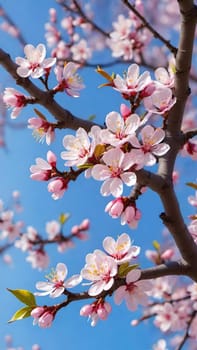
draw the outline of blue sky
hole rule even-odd
[[[61,212],[68,212],[72,215],[64,229],[67,233],[74,224],[78,224],[85,218],[89,218],[91,222],[89,240],[84,242],[76,242],[76,247],[63,254],[58,254],[55,246],[49,248],[51,259],[50,267],[54,267],[60,261],[67,264],[70,275],[79,272],[84,264],[86,254],[97,248],[101,248],[103,238],[107,235],[117,235],[123,232],[129,233],[134,240],[136,245],[141,245],[142,249],[140,261],[144,267],[148,265],[144,258],[145,249],[150,248],[153,239],[159,240],[163,228],[158,216],[162,210],[156,195],[149,191],[139,203],[143,216],[137,231],[130,231],[128,227],[121,226],[118,220],[112,220],[104,211],[104,207],[111,198],[103,198],[99,193],[101,183],[84,179],[83,174],[77,183],[72,183],[62,199],[55,202],[47,191],[46,183],[32,181],[29,177],[29,168],[35,161],[36,157],[45,157],[49,148],[58,155],[58,166],[63,170],[63,162],[58,154],[63,150],[62,141],[65,131],[58,132],[56,143],[49,147],[45,144],[36,143],[31,134],[30,130],[26,128],[22,129],[6,128],[7,150],[0,149],[1,170],[0,175],[0,197],[4,199],[5,203],[9,202],[13,190],[20,190],[24,211],[18,216],[28,225],[32,225],[40,232],[45,232],[45,222],[57,219]],[[9,268],[0,261],[1,276],[0,289],[0,349],[5,349],[4,338],[5,334],[12,334],[15,342],[15,346],[23,345],[25,350],[30,350],[34,343],[40,344],[42,350],[66,349],[73,350],[91,348],[95,350],[112,348],[116,350],[121,348],[149,350],[159,336],[159,332],[150,325],[134,327],[130,327],[130,321],[137,316],[128,312],[124,304],[119,307],[114,306],[112,301],[113,312],[107,320],[100,323],[93,329],[85,318],[79,317],[79,310],[84,303],[78,302],[59,312],[51,329],[41,329],[36,326],[32,327],[32,318],[7,325],[7,321],[20,305],[16,299],[6,291],[6,287],[14,289],[28,289],[34,292],[36,281],[43,280],[44,276],[49,270],[42,272],[34,271],[25,260],[26,255],[16,250],[11,250],[15,264]],[[102,78],[90,69],[85,69],[82,74],[86,88],[79,99],[73,99],[65,95],[60,98],[61,103],[75,114],[86,118],[92,114],[96,114],[96,121],[103,123],[106,114],[113,110],[119,111],[119,106],[122,101],[118,93],[109,89],[97,89],[98,85],[102,83]],[[27,42],[36,45],[44,42],[44,24],[48,18],[48,7],[56,6],[52,0],[36,2],[29,0],[22,0],[15,2],[11,0],[5,0],[0,3],[20,28]],[[1,46],[11,54],[12,58],[23,55],[23,51],[15,39],[1,33]],[[187,186],[178,185],[177,190],[185,216],[189,215],[191,211],[186,199],[192,192]],[[179,162],[177,165],[184,177],[182,182],[195,181],[195,171],[190,178],[193,169],[191,163],[186,159],[183,163]],[[18,125],[34,115],[33,108],[26,108],[15,123]],[[2,87],[14,86],[13,80],[0,69]],[[37,298],[39,304],[50,303],[49,298]],[[117,66],[115,71],[121,74],[125,67]],[[48,116],[48,112],[38,107],[42,111]]]

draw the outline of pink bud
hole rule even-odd
[[[83,316],[90,316],[93,310],[93,306],[90,304],[86,304],[88,305],[84,305],[80,310],[80,315]]]
[[[82,230],[88,230],[90,226],[90,221],[88,219],[84,219],[80,225],[79,224],[79,229]]]
[[[45,328],[50,327],[54,318],[53,314],[48,311],[46,311],[38,320],[38,324],[41,328]]]
[[[44,313],[45,309],[44,307],[38,307],[34,308],[31,312],[31,315],[32,317],[37,319],[38,318]]]
[[[49,164],[53,167],[56,167],[56,163],[57,159],[55,154],[51,151],[48,151],[47,154],[47,160]]]
[[[161,256],[162,259],[167,260],[171,259],[174,254],[174,253],[173,249],[168,249],[162,253]]]
[[[114,200],[110,201],[105,208],[105,212],[109,212],[109,215],[113,217],[111,218],[116,218],[120,216],[122,213],[124,209],[124,206],[122,197],[119,197]]]
[[[129,107],[127,105],[123,104],[121,104],[120,109],[121,114],[124,120],[131,115],[131,111]]]

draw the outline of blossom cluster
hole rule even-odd
[[[80,316],[88,316],[91,320],[91,325],[94,327],[99,319],[105,320],[111,311],[111,305],[105,299],[109,292],[114,291],[114,300],[116,304],[120,304],[125,299],[128,309],[132,311],[137,309],[138,304],[147,305],[147,293],[151,286],[150,282],[140,280],[141,272],[137,265],[133,263],[140,253],[140,247],[132,245],[132,241],[126,233],[122,233],[115,242],[113,237],[108,236],[104,239],[103,244],[104,251],[96,250],[86,256],[86,263],[80,274],[74,275],[65,281],[68,271],[66,265],[62,263],[58,263],[56,267],[47,277],[48,282],[36,282],[36,288],[41,291],[33,294],[40,296],[44,296],[48,295],[53,298],[58,297],[63,294],[68,295],[67,289],[75,287],[85,279],[89,281],[90,286],[87,293],[92,297],[96,297],[96,301],[91,304],[84,305],[80,311]],[[55,307],[51,309],[46,307],[37,307],[32,310],[32,315],[40,327],[49,327],[55,316]]]

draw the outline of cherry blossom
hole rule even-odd
[[[125,233],[122,233],[115,242],[114,238],[109,236],[105,238],[103,242],[103,246],[106,252],[113,258],[114,258],[117,263],[118,264],[122,264],[130,261],[138,256],[140,252],[140,247],[138,246],[132,246],[132,243],[129,236]]]
[[[87,61],[92,55],[92,51],[90,47],[88,47],[87,41],[83,39],[82,39],[76,44],[72,45],[71,50],[71,52],[73,56],[73,60],[80,62]]]
[[[121,196],[123,189],[123,183],[130,187],[136,183],[136,174],[132,171],[127,171],[138,162],[135,151],[125,154],[121,149],[111,149],[104,154],[102,158],[105,164],[96,164],[92,169],[91,173],[93,178],[97,180],[104,181],[100,191],[103,196],[107,196],[111,194],[115,197]]]
[[[130,65],[124,77],[122,78],[118,73],[116,76],[113,81],[114,85],[114,89],[129,97],[134,96],[139,92],[143,91],[151,82],[150,72],[146,71],[140,75],[140,69],[138,65],[134,63],[134,64]]]
[[[169,88],[165,87],[163,88],[159,88],[154,91],[150,96],[144,98],[143,100],[145,109],[149,111],[150,112],[157,114],[165,115],[165,113],[169,111],[173,106],[176,102],[176,97],[173,97],[172,90]]]
[[[157,343],[153,345],[153,350],[168,350],[167,347],[166,341],[164,339],[160,339]]]
[[[19,66],[17,69],[17,73],[20,77],[25,78],[30,76],[33,78],[39,78],[46,73],[46,71],[52,67],[56,62],[56,58],[49,58],[45,59],[46,53],[46,49],[44,45],[42,44],[38,44],[37,47],[32,46],[34,45],[29,44],[24,46],[24,51],[26,58],[18,57],[16,57],[15,61]]]
[[[37,240],[38,238],[38,234],[37,230],[33,227],[32,226],[28,226],[25,232],[16,240],[14,244],[15,246],[16,247],[20,249],[24,252],[30,250],[33,246],[33,242]]]
[[[43,291],[41,292],[35,292],[34,294],[38,296],[44,296],[48,295],[52,298],[54,298],[58,297],[62,294],[64,293],[65,288],[71,288],[77,285],[81,282],[82,278],[80,275],[75,275],[70,278],[66,281],[64,281],[66,277],[68,272],[67,267],[66,265],[62,263],[58,263],[56,266],[55,270],[52,270],[50,274],[47,276],[48,282],[38,282],[36,283],[36,287],[37,289]]]
[[[60,232],[61,226],[59,222],[55,220],[51,221],[46,223],[46,233],[47,233],[50,240],[53,240]]]
[[[188,197],[188,201],[192,206],[197,207],[197,191],[195,191],[195,196],[190,196]]]
[[[41,118],[34,117],[29,119],[28,122],[29,123],[28,128],[33,129],[33,135],[37,141],[38,140],[39,142],[43,142],[46,137],[46,141],[47,145],[49,145],[53,142],[55,137],[55,133],[54,131],[55,125],[51,123],[48,122],[48,121]]]
[[[108,212],[109,214],[112,218],[116,218],[120,216],[122,213],[124,209],[124,201],[123,197],[118,197],[108,203],[105,208],[105,212]]]
[[[143,305],[147,305],[148,301],[147,293],[151,287],[151,285],[149,281],[139,281],[139,279],[141,275],[141,271],[137,269],[134,269],[129,272],[126,277],[126,285],[124,285],[118,288],[114,293],[114,299],[115,303],[119,305],[123,300],[124,299],[129,310],[133,311],[137,309],[138,305],[139,304]]]
[[[82,80],[76,72],[80,66],[72,62],[68,62],[63,68],[59,66],[56,67],[55,71],[57,80],[59,83],[54,89],[54,91],[64,91],[69,95],[73,97],[79,97],[80,95],[80,90],[84,88],[85,87],[83,83],[82,84]]]
[[[164,305],[156,305],[153,309],[157,314],[154,321],[154,324],[162,330],[160,331],[166,332],[170,330],[174,330],[181,329],[179,326],[179,316],[175,310],[175,306],[169,303],[165,303]]]
[[[38,268],[38,270],[42,270],[49,266],[49,257],[47,253],[45,251],[41,250],[33,250],[28,252],[28,257],[27,255],[26,261],[31,263],[33,269],[34,268]]]
[[[65,160],[66,160],[65,165],[70,166],[76,165],[79,166],[84,164],[91,155],[91,145],[90,140],[87,133],[83,128],[79,128],[76,132],[76,136],[72,135],[68,135],[64,136],[63,141],[63,145],[66,149],[66,151],[61,152],[61,158]]]
[[[3,102],[6,104],[7,108],[13,108],[12,112],[11,113],[11,118],[13,119],[17,118],[22,109],[27,105],[29,98],[15,89],[13,88],[6,88],[4,91],[3,98]]]
[[[122,225],[128,224],[129,227],[133,229],[135,229],[137,227],[138,223],[141,218],[141,212],[137,209],[135,205],[128,205],[124,210],[121,215],[121,225]]]
[[[133,146],[142,150],[144,154],[144,164],[150,166],[154,165],[156,162],[156,157],[161,156],[167,153],[170,148],[169,144],[163,143],[160,142],[165,138],[165,133],[163,129],[159,128],[154,129],[151,125],[146,125],[141,131],[140,133],[142,141],[142,146],[139,142],[137,137],[133,136],[131,140],[130,141]]]
[[[84,305],[81,309],[80,311],[80,315],[83,316],[89,316],[87,317],[91,319],[91,326],[94,327],[97,323],[99,319],[102,320],[106,320],[108,316],[112,309],[110,304],[109,303],[102,300],[98,300],[98,301],[91,304]]]
[[[114,277],[117,273],[117,264],[113,258],[107,255],[103,252],[99,250],[95,250],[93,253],[89,253],[86,257],[86,263],[85,267],[81,270],[81,276],[85,279],[90,280],[92,285],[91,286],[88,291],[89,296],[95,296],[99,294],[104,290],[109,290],[112,286],[114,282]]]
[[[36,158],[36,164],[31,166],[30,169],[31,173],[32,173],[30,177],[35,180],[42,181],[48,181],[51,177],[53,168],[56,167],[56,157],[54,153],[50,151],[48,151],[47,154],[47,161],[41,158]]]
[[[108,143],[115,147],[120,145],[129,141],[132,135],[134,135],[136,131],[140,125],[140,119],[138,115],[136,114],[131,114],[124,120],[120,114],[114,111],[107,114],[105,121],[107,128],[107,129],[101,131],[101,138],[104,143],[108,144]]]

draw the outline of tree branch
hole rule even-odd
[[[17,84],[24,88],[29,94],[35,98],[37,103],[43,106],[54,116],[57,121],[61,122],[62,128],[68,128],[73,130],[77,130],[80,127],[84,128],[87,131],[91,130],[89,129],[96,124],[88,120],[84,120],[73,115],[70,111],[63,108],[55,101],[53,96],[53,92],[49,91],[43,91],[33,84],[29,78],[20,78],[16,72],[17,65],[13,62],[8,54],[1,49],[0,50],[0,63],[13,78]]]

